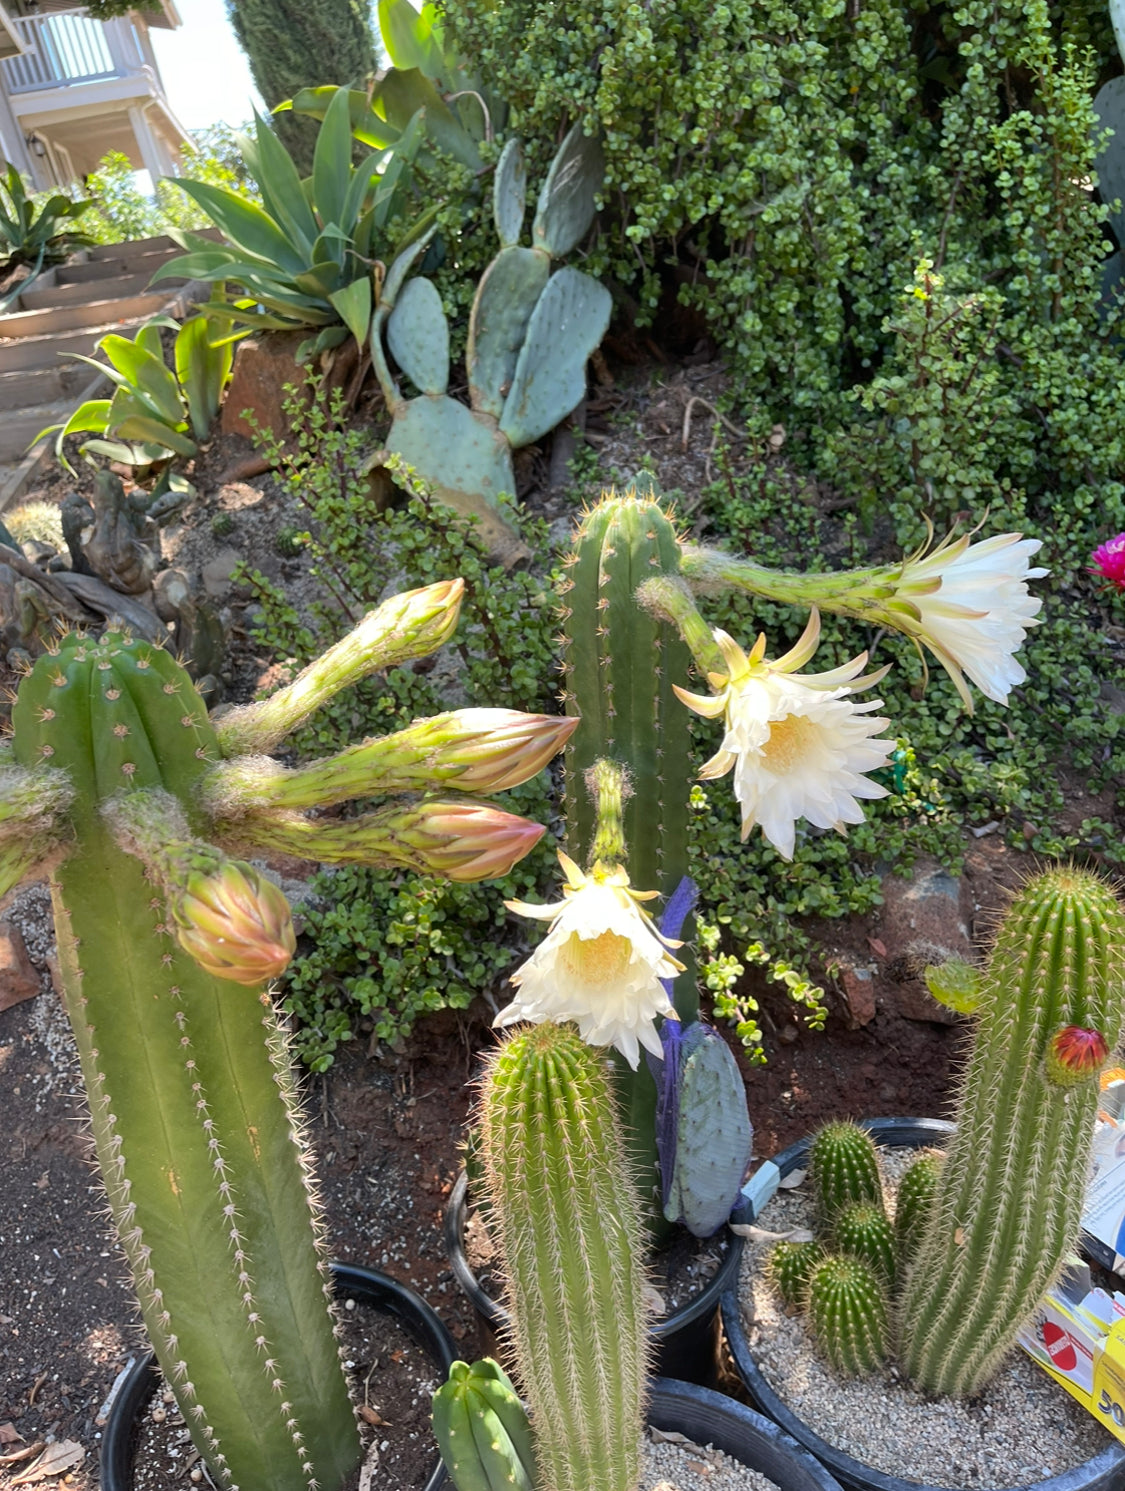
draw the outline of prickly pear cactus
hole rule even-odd
[[[977,1390],[995,1370],[1076,1240],[1088,1172],[1100,1072],[1119,1039],[1125,1010],[1125,915],[1113,891],[1095,876],[1064,866],[1032,879],[1010,904],[981,982],[977,1031],[957,1108],[956,1123],[901,1307],[904,1364],[913,1380],[930,1392],[963,1393]]]
[[[664,1215],[671,1222],[681,1222],[697,1237],[710,1237],[728,1220],[741,1188],[751,1156],[752,1128],[747,1111],[745,1089],[735,1058],[719,1032],[697,1020],[684,1033],[680,1044],[674,1157],[665,1188]],[[661,1153],[662,1172],[667,1168],[669,1157]]]
[[[855,1124],[841,1121],[826,1124],[815,1135],[810,1145],[809,1166],[819,1226],[825,1236],[831,1235],[840,1212],[851,1203],[882,1202],[882,1188],[876,1147],[868,1133]]]
[[[75,847],[51,877],[66,1005],[78,1043],[99,1161],[118,1233],[132,1269],[147,1331],[197,1445],[222,1486],[339,1486],[358,1460],[359,1444],[328,1307],[311,1181],[298,1135],[301,1125],[283,1037],[261,988],[244,988],[207,974],[179,943],[162,883],[136,856],[123,850],[102,811],[106,803],[156,791],[173,796],[194,828],[201,781],[220,755],[216,734],[187,676],[166,652],[110,632],[98,643],[72,634],[23,681],[13,713],[15,757],[25,769],[48,765],[65,773],[74,791],[68,817]]]
[[[647,1361],[643,1287],[643,1244],[639,1199],[631,1182],[603,1056],[583,1042],[573,1027],[543,1023],[507,1040],[490,1062],[481,1097],[481,1145],[493,1222],[503,1258],[516,1373],[530,1403],[539,1485],[553,1491],[636,1491]]]
[[[896,1255],[894,1230],[881,1203],[851,1203],[841,1211],[837,1217],[834,1231],[836,1243],[840,1250],[865,1262],[888,1290],[893,1289],[896,1272]]]
[[[883,1285],[871,1268],[860,1259],[847,1255],[830,1256],[814,1268],[809,1279],[808,1294],[809,1314],[819,1345],[835,1369],[845,1376],[865,1375],[878,1369],[886,1360],[888,1341],[887,1311]]]
[[[496,167],[493,213],[502,249],[481,278],[470,315],[467,361],[471,409],[448,396],[449,332],[436,287],[423,277],[404,280],[427,240],[411,245],[390,269],[372,324],[371,357],[393,419],[385,450],[411,466],[440,500],[478,521],[482,535],[500,559],[511,563],[527,554],[497,502],[502,493],[515,494],[511,452],[535,441],[561,421],[584,397],[586,362],[609,326],[610,293],[590,276],[567,266],[551,276],[550,263],[571,250],[591,225],[604,168],[600,144],[575,124],[558,150],[540,194],[530,249],[519,245],[525,211],[525,176],[519,141],[509,140]],[[419,398],[405,399],[391,375],[383,350],[383,333],[397,364],[421,392]]]
[[[535,1491],[535,1466],[531,1432],[526,1412],[511,1382],[498,1363],[489,1357],[471,1365],[454,1361],[446,1383],[435,1393],[432,1404],[432,1423],[445,1466],[458,1491]]]

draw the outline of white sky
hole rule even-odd
[[[255,103],[261,112],[265,109],[256,93],[244,55],[239,48],[228,22],[224,0],[175,0],[184,24],[175,31],[153,29],[150,33],[172,111],[187,130],[196,130],[221,121],[236,126],[250,120]]]

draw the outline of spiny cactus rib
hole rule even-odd
[[[842,1210],[837,1217],[835,1227],[835,1241],[840,1250],[863,1261],[889,1291],[894,1288],[896,1273],[896,1252],[894,1231],[881,1203],[853,1203]]]
[[[849,1204],[882,1201],[882,1188],[876,1148],[869,1134],[854,1124],[840,1120],[826,1125],[813,1137],[809,1153],[809,1168],[819,1226],[824,1235],[830,1236],[841,1211]]]
[[[809,1280],[814,1269],[826,1256],[822,1245],[815,1240],[799,1242],[784,1241],[777,1244],[769,1254],[767,1268],[769,1277],[785,1304],[792,1308],[804,1306],[807,1302]]]
[[[646,1363],[641,1224],[638,1199],[628,1174],[603,1057],[585,1045],[571,1027],[544,1024],[506,1041],[491,1061],[481,1098],[481,1146],[491,1210],[506,1270],[506,1294],[517,1373],[530,1402],[541,1485],[551,1491],[634,1491],[639,1475],[639,1449]]]
[[[1035,878],[1015,898],[1003,922],[981,986],[979,1023],[956,1111],[957,1123],[901,1307],[904,1364],[914,1381],[931,1392],[975,1392],[995,1370],[1076,1240],[1086,1183],[1098,1090],[1096,1070],[1081,1085],[1059,1086],[1048,1079],[1044,1057],[1049,1040],[1063,1026],[1098,1031],[1111,1051],[1120,1037],[1125,999],[1125,915],[1110,888],[1086,872],[1062,867]]]
[[[535,1491],[534,1454],[528,1417],[508,1377],[494,1360],[487,1358],[470,1366],[463,1362],[453,1362],[447,1381],[434,1396],[432,1422],[445,1466],[458,1491]]]
[[[932,1203],[943,1156],[934,1150],[919,1155],[905,1172],[899,1184],[895,1199],[895,1234],[898,1266],[903,1276],[915,1257]]]
[[[834,1368],[845,1376],[863,1375],[877,1370],[885,1361],[887,1350],[887,1312],[882,1283],[871,1268],[858,1258],[842,1255],[827,1258],[815,1267],[809,1279],[808,1296],[810,1318],[819,1344]]]
[[[295,1107],[277,1102],[289,1068],[268,1000],[207,975],[175,942],[163,896],[136,859],[121,850],[100,811],[100,802],[122,790],[168,790],[191,810],[199,782],[220,753],[214,732],[185,672],[160,650],[109,633],[99,643],[70,636],[55,656],[43,657],[23,684],[13,714],[17,757],[27,769],[45,763],[65,770],[76,793],[69,813],[77,846],[51,877],[65,1000],[78,1043],[97,1149],[115,1222],[133,1271],[146,1326],[191,1432],[221,1486],[292,1491],[341,1485],[358,1457],[358,1440],[323,1288],[310,1183],[295,1135]]]

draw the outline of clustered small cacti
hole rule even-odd
[[[483,710],[445,716],[308,766],[285,770],[265,754],[340,689],[371,672],[437,650],[456,627],[463,584],[458,579],[392,598],[366,617],[355,632],[272,696],[212,722],[189,677],[166,650],[118,633],[66,635],[24,678],[13,711],[13,743],[0,762],[0,894],[30,875],[50,870],[64,999],[78,1046],[99,1163],[121,1244],[132,1268],[146,1329],[196,1445],[223,1491],[269,1486],[272,1491],[338,1491],[355,1466],[360,1446],[334,1332],[315,1195],[284,1032],[264,988],[293,955],[294,938],[287,900],[258,870],[228,854],[303,843],[310,855],[424,867],[468,880],[507,870],[543,831],[468,795],[523,782],[547,763],[573,727],[567,720]],[[373,792],[421,794],[351,818],[312,819],[304,811]],[[467,795],[449,802],[428,795],[444,786]]]
[[[1063,867],[1034,877],[1011,902],[984,971],[971,981],[959,973],[949,985],[960,1008],[973,996],[978,1028],[957,1105],[955,1131],[945,1155],[923,1154],[908,1169],[899,1186],[894,1233],[882,1209],[877,1153],[868,1133],[855,1126],[834,1124],[813,1139],[809,1164],[823,1245],[837,1250],[803,1276],[803,1259],[784,1243],[775,1251],[770,1270],[785,1301],[805,1303],[826,1357],[843,1373],[872,1372],[894,1345],[909,1379],[928,1392],[955,1394],[975,1393],[992,1377],[1077,1239],[1086,1186],[1101,1072],[1119,1038],[1125,1016],[1125,913],[1113,891],[1094,875]],[[935,975],[929,986],[938,993],[944,981]],[[895,1321],[895,1343],[888,1334],[888,1317]]]
[[[406,277],[433,235],[421,238],[402,253],[387,273],[371,328],[372,361],[393,421],[384,452],[405,461],[442,501],[479,522],[481,535],[499,557],[509,560],[526,551],[497,503],[501,493],[515,494],[512,452],[542,437],[577,406],[585,394],[585,362],[596,349],[609,323],[611,296],[597,280],[569,266],[550,274],[551,262],[571,251],[590,227],[603,174],[602,146],[576,123],[555,155],[538,200],[530,248],[518,244],[524,222],[526,174],[518,140],[506,144],[495,169],[493,209],[501,250],[481,278],[471,309],[466,360],[471,408],[449,397],[449,329],[436,286],[424,276]],[[397,364],[419,391],[419,397],[404,399],[389,370],[383,346],[384,336]]]

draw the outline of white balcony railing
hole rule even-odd
[[[129,21],[98,22],[76,12],[29,17],[13,17],[12,21],[27,49],[26,54],[0,61],[8,94],[15,95],[123,76],[143,67],[144,59]]]

